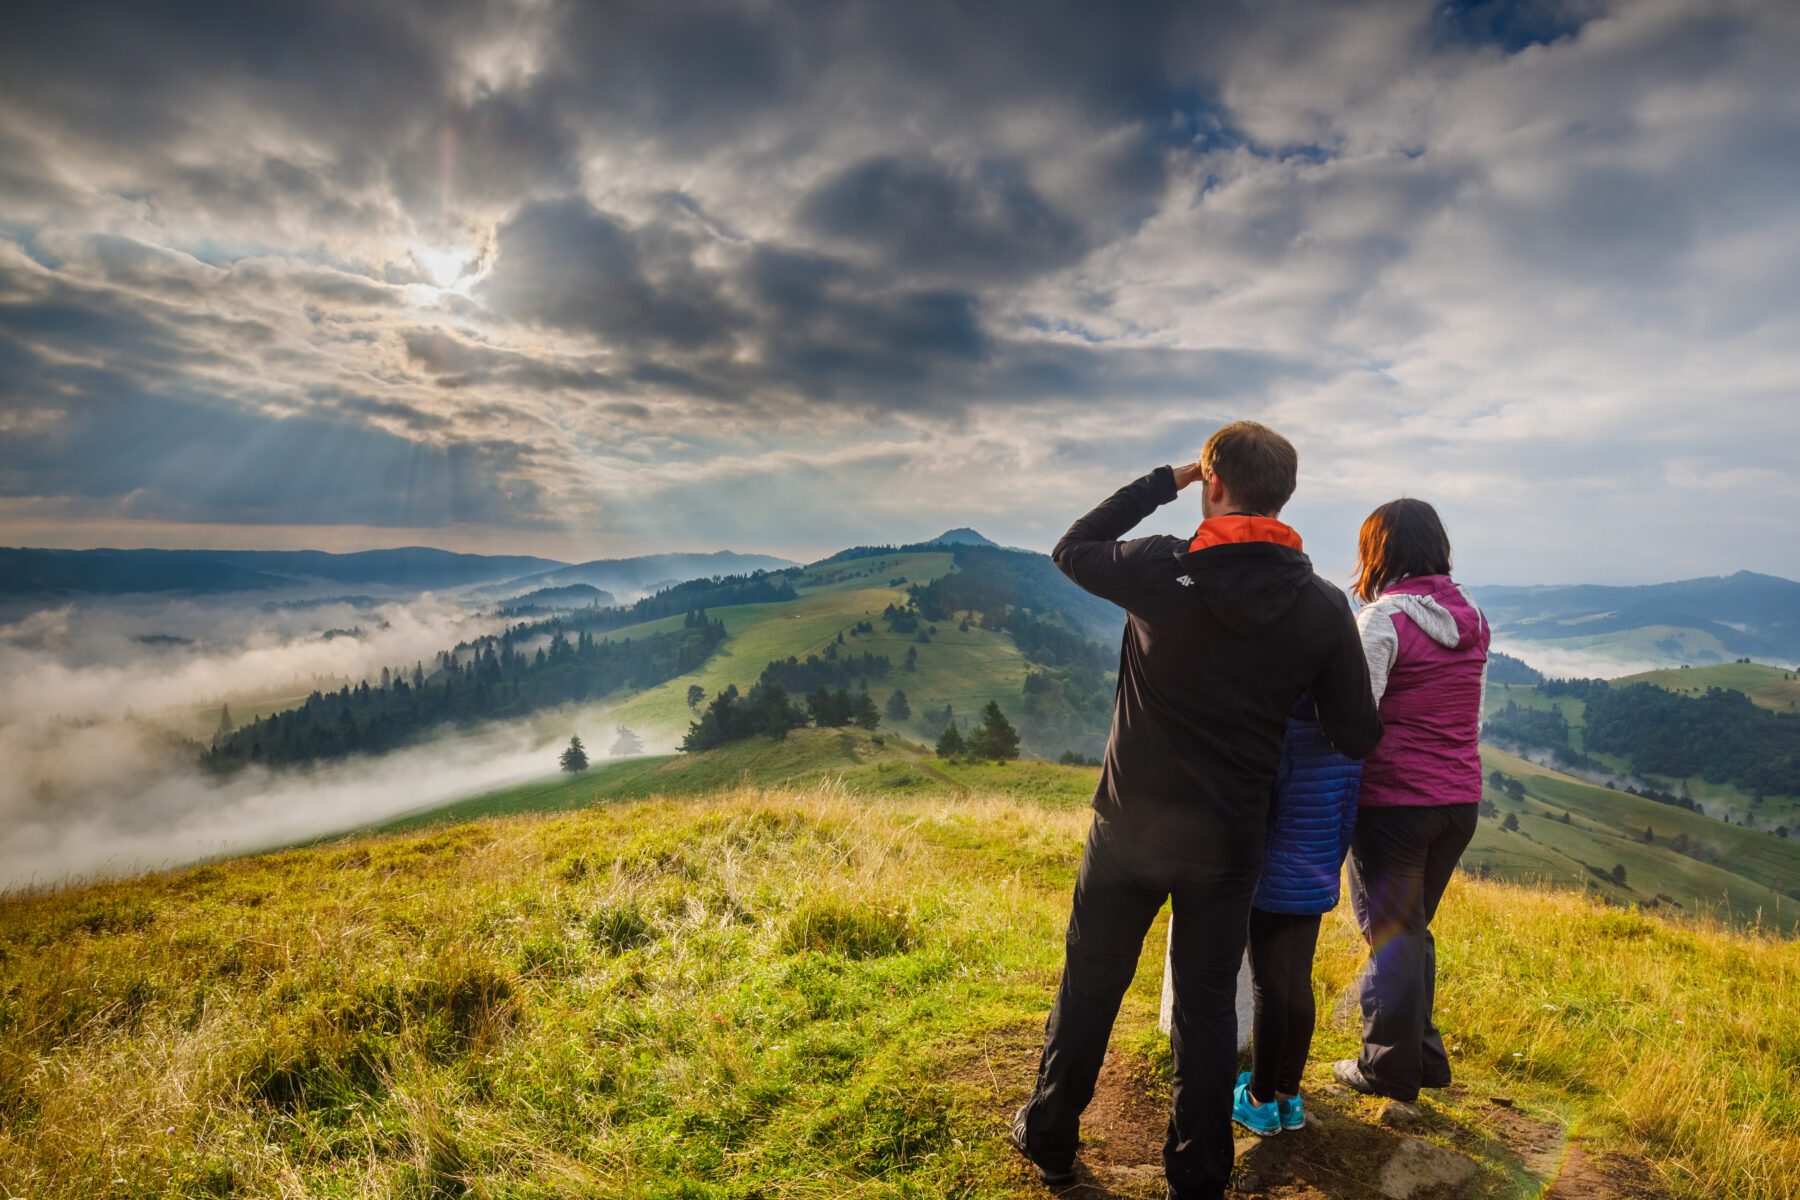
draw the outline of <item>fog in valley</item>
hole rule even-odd
[[[1666,659],[1635,655],[1625,650],[1592,649],[1561,646],[1549,642],[1518,639],[1496,631],[1490,648],[1521,660],[1552,678],[1614,678],[1675,665]]]
[[[98,875],[126,874],[278,845],[344,830],[553,771],[557,746],[575,729],[599,741],[598,707],[556,712],[481,727],[388,754],[275,772],[254,768],[218,778],[197,765],[226,701],[239,725],[281,701],[423,663],[428,674],[438,651],[501,628],[504,622],[443,597],[314,604],[299,606],[206,602],[72,605],[30,613],[0,627],[0,843],[0,889],[39,885]]]

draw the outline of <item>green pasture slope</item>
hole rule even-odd
[[[1613,903],[1709,916],[1738,925],[1758,925],[1789,934],[1800,928],[1800,844],[1624,793],[1594,786],[1490,748],[1484,750],[1484,770],[1498,769],[1525,784],[1523,802],[1487,787],[1499,814],[1482,820],[1464,863],[1468,870],[1504,880],[1583,890]],[[597,766],[579,775],[547,778],[393,820],[378,827],[383,832],[407,831],[491,817],[574,810],[645,798],[699,796],[742,787],[795,788],[830,783],[864,803],[929,796],[999,795],[1064,810],[1081,808],[1092,794],[1096,770],[1026,760],[1007,764],[945,762],[919,743],[858,730],[802,729],[782,741],[754,739],[700,754],[652,756]],[[1614,864],[1627,868],[1623,886],[1610,879]],[[1673,843],[1684,833],[1692,851],[1678,854]],[[1517,833],[1501,827],[1509,813],[1520,820]],[[1655,840],[1642,841],[1647,827]]]
[[[1800,843],[1744,828],[1626,793],[1592,785],[1490,747],[1483,747],[1484,772],[1496,769],[1524,783],[1525,799],[1517,802],[1489,785],[1483,793],[1500,811],[1495,819],[1483,819],[1463,863],[1468,869],[1513,881],[1578,887],[1623,904],[1663,907],[1673,901],[1686,912],[1705,911],[1736,924],[1760,923],[1789,934],[1800,928]],[[1672,844],[1683,833],[1699,855],[1677,853]],[[1615,885],[1609,875],[1615,864],[1626,867],[1625,885]],[[1514,833],[1501,827],[1507,815],[1517,815],[1520,828]],[[1647,827],[1654,840],[1643,841]]]
[[[375,827],[383,832],[410,830],[496,816],[574,810],[598,804],[658,796],[696,796],[740,786],[793,788],[831,780],[856,793],[873,797],[930,794],[998,794],[1069,809],[1085,805],[1093,793],[1096,770],[1027,760],[1003,764],[938,760],[927,747],[889,734],[852,729],[795,729],[783,740],[755,738],[696,754],[657,755],[599,764],[584,773],[549,777],[398,818]]]
[[[1649,683],[1681,694],[1698,695],[1714,687],[1742,692],[1759,706],[1781,712],[1800,711],[1800,673],[1760,663],[1727,663],[1708,666],[1650,671],[1617,679],[1616,684]]]
[[[634,728],[652,744],[672,746],[698,714],[686,704],[687,688],[697,683],[710,697],[731,684],[747,691],[770,661],[819,654],[843,632],[846,653],[887,655],[895,668],[889,679],[870,682],[871,696],[883,710],[893,689],[905,691],[914,715],[896,727],[883,716],[883,729],[932,742],[941,731],[924,720],[924,714],[951,704],[959,717],[974,717],[992,699],[1016,718],[1028,665],[1007,633],[973,627],[962,633],[955,622],[943,622],[929,644],[918,643],[916,635],[889,633],[879,616],[887,605],[905,602],[908,583],[925,583],[953,569],[950,552],[919,552],[860,559],[809,568],[796,584],[801,596],[796,601],[709,609],[709,616],[725,621],[728,637],[719,649],[700,669],[632,696],[605,711],[604,719]],[[614,639],[679,627],[680,616],[609,632]],[[875,624],[876,633],[850,637],[849,628],[865,619]],[[610,726],[584,738],[593,746],[606,746]],[[905,672],[901,665],[909,649],[917,650],[917,671]]]
[[[800,789],[744,787],[345,840],[116,881],[0,896],[0,1195],[38,1200],[253,1196],[669,1200],[975,1200],[1048,1196],[1006,1142],[1007,1120],[1027,1094],[1062,956],[1068,901],[1088,816],[1077,807],[972,791],[878,797],[824,780]],[[1418,1135],[1476,1160],[1459,1200],[1571,1195],[1586,1155],[1625,1184],[1579,1195],[1800,1200],[1799,943],[1703,921],[1651,919],[1580,895],[1460,876],[1437,913],[1438,1008],[1460,1087],[1421,1095]],[[1330,998],[1351,993],[1368,952],[1342,908],[1323,923],[1315,967],[1321,1020],[1305,1082],[1315,1128],[1245,1145],[1238,1193],[1368,1200],[1404,1136],[1381,1123],[1382,1103],[1329,1089],[1331,1060],[1355,1052],[1358,1015]],[[1165,932],[1157,921],[1128,991],[1082,1156],[1084,1195],[1161,1198],[1160,1146],[1170,1080],[1168,1042],[1155,1025]],[[1019,779],[1016,763],[983,771]]]
[[[1692,797],[1714,812],[1724,808],[1738,821],[1750,815],[1768,825],[1786,824],[1791,828],[1800,828],[1800,796],[1766,796],[1762,804],[1753,806],[1751,796],[1731,783],[1711,781],[1696,775],[1683,779],[1648,776],[1674,792],[1685,786]],[[1621,778],[1633,774],[1630,764],[1619,756],[1593,751],[1586,746],[1584,737],[1585,705],[1581,699],[1568,696],[1544,696],[1530,684],[1507,687],[1490,686],[1487,697],[1487,711],[1491,714],[1511,702],[1522,708],[1558,709],[1568,723],[1572,750],[1586,755]],[[1660,682],[1649,677],[1655,675],[1684,678],[1696,675],[1747,669],[1743,664],[1728,664],[1715,668],[1676,669],[1637,676],[1613,682]],[[1800,681],[1787,685],[1800,688]],[[1709,686],[1728,686],[1719,682]],[[1755,668],[1769,672],[1773,668]]]

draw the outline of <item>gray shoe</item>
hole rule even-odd
[[[1378,1095],[1382,1094],[1362,1073],[1356,1060],[1339,1060],[1333,1063],[1333,1076],[1341,1084],[1359,1093],[1366,1095]]]
[[[1076,1182],[1077,1174],[1072,1163],[1059,1168],[1047,1165],[1036,1158],[1028,1147],[1026,1136],[1026,1115],[1030,1107],[1028,1102],[1014,1116],[1010,1130],[1010,1140],[1015,1149],[1029,1161],[1046,1187],[1060,1187]]]

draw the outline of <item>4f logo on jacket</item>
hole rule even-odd
[[[1177,577],[1176,582],[1185,587],[1189,587],[1194,586],[1194,581],[1188,574]]]

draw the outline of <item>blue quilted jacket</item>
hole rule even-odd
[[[1340,871],[1348,850],[1356,816],[1361,764],[1337,753],[1322,734],[1309,693],[1291,710],[1267,829],[1266,860],[1253,900],[1254,907],[1270,912],[1305,915],[1322,914],[1338,905]]]

